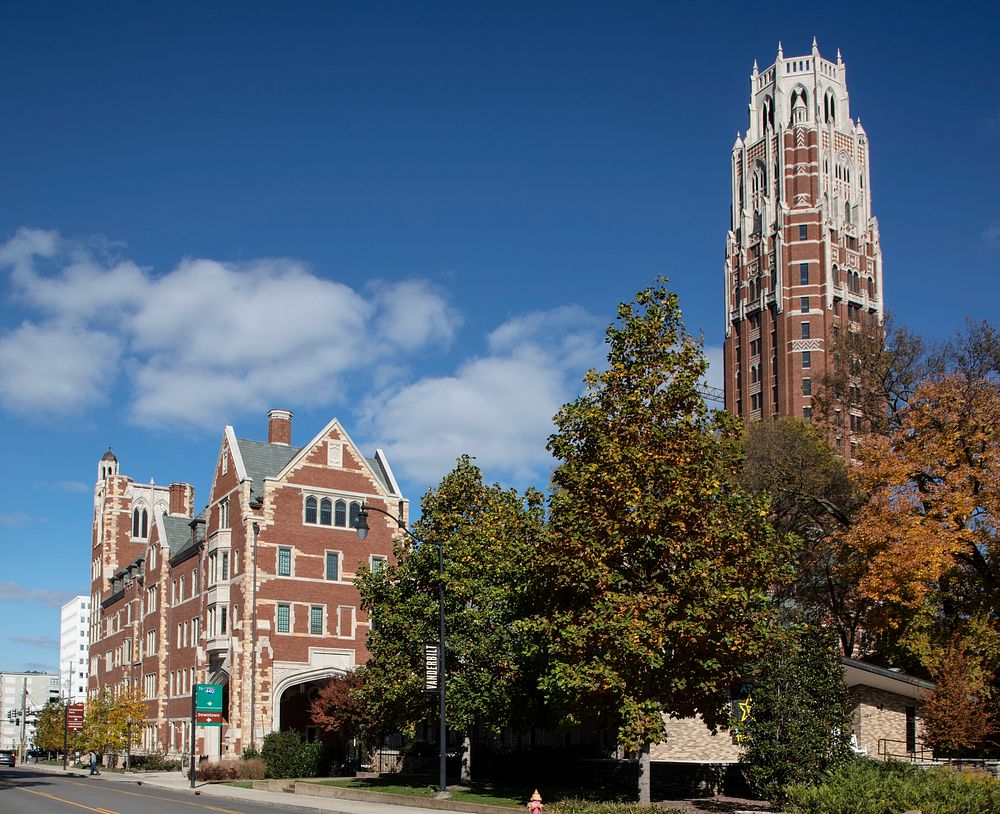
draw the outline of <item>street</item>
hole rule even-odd
[[[192,814],[211,812],[218,814],[273,814],[277,811],[306,810],[292,806],[278,806],[209,797],[201,798],[189,793],[171,791],[167,789],[103,780],[99,777],[69,776],[23,768],[5,769],[0,770],[0,810],[7,814],[54,814],[86,811],[98,814],[164,814],[187,810]]]

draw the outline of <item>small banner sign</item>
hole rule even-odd
[[[196,711],[195,715],[195,719],[196,726],[221,726],[223,721],[221,712],[203,711]]]
[[[439,690],[440,686],[440,659],[439,649],[438,645],[424,644],[424,651],[425,671],[424,678],[424,690],[430,692],[435,692]]]
[[[68,732],[79,732],[83,730],[84,722],[84,703],[74,703],[67,706],[66,720]]]

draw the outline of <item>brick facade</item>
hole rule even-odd
[[[201,682],[223,686],[225,715],[222,729],[198,727],[197,753],[218,758],[233,757],[274,729],[306,727],[304,687],[365,663],[368,623],[352,580],[361,567],[376,567],[391,556],[396,523],[373,512],[370,532],[363,543],[349,525],[362,502],[405,519],[409,509],[380,450],[370,460],[361,453],[335,419],[303,448],[291,447],[291,412],[270,412],[267,442],[239,439],[231,426],[223,434],[207,507],[193,518],[193,489],[186,484],[142,486],[118,472],[118,461],[109,450],[102,459],[96,487],[93,544],[90,690],[131,685],[142,687],[148,710],[142,741],[146,750],[178,754],[189,749],[192,686]]]
[[[726,409],[749,422],[776,416],[811,417],[813,388],[827,366],[831,343],[838,332],[854,332],[880,322],[883,314],[881,253],[878,224],[871,210],[869,146],[864,128],[851,120],[845,68],[839,54],[835,63],[823,59],[814,43],[810,56],[785,58],[780,49],[775,64],[760,72],[755,64],[751,77],[750,122],[745,136],[738,136],[732,151],[732,216],[726,246],[724,376]],[[860,411],[848,403],[835,418],[834,444],[842,455],[850,458],[852,438],[860,428]]]

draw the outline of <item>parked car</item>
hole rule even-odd
[[[0,750],[0,765],[4,765],[14,767],[15,765],[16,759],[14,751],[10,750]]]

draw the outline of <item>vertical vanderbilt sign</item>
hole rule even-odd
[[[439,649],[437,645],[429,644],[424,644],[424,651],[425,668],[424,681],[424,690],[430,692],[435,692],[439,690],[440,686],[440,666]]]

